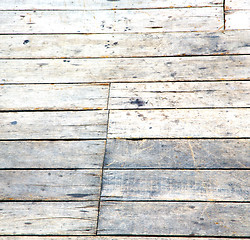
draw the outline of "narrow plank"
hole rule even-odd
[[[0,17],[0,33],[8,34],[15,33],[104,33],[123,32],[127,33],[132,32],[150,32],[183,31],[215,31],[221,29],[223,25],[223,7],[208,7],[206,8],[187,8],[132,10],[119,10],[95,11],[2,11]]]
[[[12,171],[7,170],[3,171],[0,171],[0,200],[98,200],[99,198],[101,179],[101,170],[96,170],[75,170],[71,171],[65,170],[50,170],[36,171],[32,170]]]
[[[206,170],[202,171],[196,170],[105,170],[103,175],[102,200],[116,200],[127,201],[138,200],[142,201],[147,200],[172,200],[195,201],[248,201],[250,196],[248,190],[250,186],[250,182],[248,179],[249,171],[236,170],[230,171],[222,171],[218,170],[212,171]]]
[[[76,34],[58,35],[2,35],[0,39],[0,57],[3,58],[63,58],[61,57],[74,58],[105,57],[133,57],[156,56],[200,55],[241,54],[250,54],[249,42],[250,36],[250,31],[227,31],[225,32],[195,32],[155,33],[115,34],[84,34],[80,35]]]
[[[223,107],[250,107],[250,82],[202,82],[204,83],[196,82],[175,82],[173,83],[112,83],[110,92],[109,109],[129,109],[140,108],[144,109],[165,108],[200,108]]]
[[[33,168],[31,169],[48,168],[101,168],[103,162],[105,147],[105,141],[101,140],[89,140],[85,141],[37,141],[0,141],[0,155],[1,169],[17,169]]]
[[[201,168],[214,169],[234,169],[243,169],[250,168],[250,163],[248,159],[250,158],[250,140],[238,139],[224,140],[220,139],[214,140],[197,140],[199,139],[191,140],[175,140],[147,139],[136,141],[132,140],[112,139],[107,140],[104,168],[111,168],[127,169],[131,168],[138,169],[156,168],[159,169],[163,168],[174,169],[197,169]]]
[[[99,109],[103,109],[107,107],[108,92],[109,88],[108,84],[97,85],[92,84],[86,85],[80,84],[74,85],[21,85],[17,86],[13,85],[5,86],[0,86],[0,110],[76,110]]]
[[[16,112],[8,113],[6,112],[0,113],[0,129],[1,127],[0,139],[4,140],[7,139],[89,139],[98,138],[98,139],[106,137],[107,119],[107,111],[102,111],[88,111],[74,112],[70,111],[64,112]]]
[[[201,138],[205,137],[212,138],[216,137],[220,138],[231,137],[249,137],[250,133],[248,126],[249,126],[250,110],[248,109],[227,109],[229,110],[221,109],[185,109],[179,110],[171,109],[169,110],[111,110],[110,114],[108,136],[110,138],[191,138]]]
[[[235,203],[200,203],[170,202],[102,202],[101,205],[100,220],[98,229],[98,233],[108,235],[106,234],[137,235],[173,235],[196,236],[240,236],[244,237],[249,236],[250,232],[249,231],[249,204]]]
[[[249,9],[250,11],[250,2],[247,0],[225,0],[225,9],[228,10],[244,10]]]
[[[238,10],[234,11],[227,11],[225,15],[225,29],[228,30],[233,30],[246,29],[246,30],[250,29],[250,10]]]
[[[69,60],[63,59],[23,60],[0,60],[0,83],[71,83],[102,82],[136,82],[140,81],[144,82],[155,81],[193,81],[197,80],[201,81],[210,80],[208,81],[221,80],[244,80],[249,79],[250,71],[250,55],[243,55],[241,56],[215,56],[179,57],[149,58],[97,59],[71,59]]]
[[[94,201],[89,202],[1,202],[0,205],[1,210],[0,221],[0,234],[5,235],[16,235],[20,234],[35,235],[82,235],[80,234],[88,235],[95,234],[97,217],[97,208],[98,202]]]
[[[32,9],[36,10],[43,9],[55,10],[56,9],[67,10],[71,9],[78,10],[82,10],[115,9],[124,9],[128,8],[132,9],[143,8],[154,8],[177,7],[194,7],[215,6],[222,5],[222,0],[180,0],[177,2],[173,0],[167,0],[169,1],[161,0],[149,0],[146,4],[139,0],[119,1],[111,1],[89,0],[80,1],[64,0],[63,2],[59,0],[53,0],[55,1],[47,0],[42,1],[36,0],[37,1],[28,0],[24,0],[21,2],[11,2],[7,0],[2,0],[0,4],[0,10],[23,10]]]

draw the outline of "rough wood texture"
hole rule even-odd
[[[107,142],[104,166],[106,168],[118,168],[122,169],[131,168],[165,168],[174,169],[178,168],[183,169],[197,169],[202,168],[215,169],[242,168],[240,169],[250,168],[250,140],[219,140],[158,140],[157,139],[151,140],[141,140],[137,141],[131,140],[109,139]]]
[[[205,137],[212,138],[217,137],[221,138],[230,137],[249,137],[250,133],[248,118],[250,118],[250,109],[186,109],[179,110],[171,109],[169,110],[111,110],[109,120],[109,126],[108,137],[113,138],[187,138],[191,137],[196,138],[201,138]]]
[[[45,168],[101,168],[103,162],[105,147],[105,141],[101,140],[90,140],[86,141],[16,141],[0,141],[0,155],[1,169],[12,168],[12,169],[19,168],[30,168],[34,169]]]
[[[66,0],[62,1],[58,0],[54,1],[50,0],[46,0],[42,1],[38,0],[26,0],[11,2],[8,0],[2,0],[0,4],[0,9],[5,10],[25,10],[30,9],[34,10],[43,9],[60,9],[64,10],[73,9],[83,10],[94,9],[108,9],[141,8],[148,8],[181,7],[214,6],[222,5],[222,0],[181,0],[177,1],[171,0],[166,1],[164,0],[148,0],[146,4],[139,0],[120,1],[90,0],[78,1]]]
[[[84,85],[80,84],[74,85],[21,85],[17,86],[13,85],[5,86],[0,86],[0,110],[77,110],[98,109],[102,109],[107,108],[107,102],[109,86],[104,84],[100,85],[92,85],[94,84]]]
[[[175,235],[198,236],[249,236],[250,232],[249,227],[250,221],[249,208],[249,204],[235,203],[204,203],[164,202],[102,202],[101,206],[100,219],[98,230],[98,234],[150,235]]]
[[[152,81],[183,81],[207,80],[211,81],[218,80],[242,80],[249,79],[250,73],[250,55],[243,55],[241,56],[218,56],[184,57],[144,58],[104,59],[73,59],[68,60],[54,59],[32,60],[0,60],[0,83],[55,83],[98,82],[136,82],[141,81],[145,82]]]
[[[103,177],[102,200],[119,200],[123,201],[140,200],[171,200],[196,201],[200,200],[209,201],[248,201],[250,196],[249,192],[250,182],[248,179],[249,171],[239,171],[235,170],[231,171],[221,171],[177,170],[105,170]]]
[[[250,1],[248,0],[225,0],[225,10],[240,10],[249,9],[250,11]]]
[[[92,201],[90,202],[1,202],[0,205],[1,212],[0,217],[1,228],[0,229],[0,234],[5,235],[17,234],[36,235],[54,235],[92,235],[96,233],[97,209],[98,202]]]
[[[235,30],[244,29],[249,30],[250,28],[250,10],[237,10],[235,11],[230,11],[226,12],[225,19],[225,29],[228,30]]]
[[[174,83],[117,83],[111,84],[109,107],[111,109],[127,109],[140,108],[147,109],[162,108],[160,109],[169,108],[199,108],[222,107],[250,107],[250,82],[220,82],[208,83],[202,82],[194,83],[176,82]]]
[[[77,170],[71,171],[65,170],[45,170],[41,171],[37,170],[35,171],[31,170],[13,171],[5,170],[7,171],[0,171],[0,200],[98,200],[99,196],[101,180],[101,170],[95,170]]]
[[[166,9],[131,10],[110,10],[99,12],[101,11],[2,11],[0,17],[0,33],[8,34],[15,33],[104,33],[123,32],[127,33],[132,32],[150,32],[183,31],[215,31],[221,29],[223,26],[223,7],[208,7],[206,8],[188,8]]]
[[[125,57],[166,56],[189,55],[202,55],[241,54],[250,54],[249,42],[250,36],[250,31],[228,31],[224,32],[177,32],[173,33],[121,34],[89,34],[80,35],[76,34],[58,35],[2,35],[0,39],[0,58],[60,58],[64,57],[71,58],[106,57]]]
[[[70,111],[64,112],[20,112],[0,113],[0,127],[1,131],[0,135],[0,139],[4,140],[7,139],[81,139],[104,138],[106,137],[107,123],[107,111],[102,111],[88,111],[74,112]]]

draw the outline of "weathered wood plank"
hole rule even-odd
[[[73,34],[61,35],[2,35],[0,39],[0,58],[58,58],[65,57],[70,58],[109,57],[164,56],[191,55],[202,55],[241,54],[250,54],[249,42],[250,38],[250,31],[227,31],[225,32],[198,32],[152,33],[144,34],[140,33],[136,34],[95,34],[77,35]]]
[[[186,108],[233,107],[250,107],[250,82],[242,81],[244,82],[202,82],[204,83],[196,82],[191,82],[157,83],[112,83],[110,92],[109,109],[126,109],[141,108],[146,109],[163,108]]]
[[[0,10],[25,10],[30,9],[34,10],[45,9],[55,10],[56,9],[67,10],[72,9],[76,10],[113,9],[122,9],[127,8],[131,9],[135,8],[160,8],[171,7],[169,8],[176,7],[192,7],[217,6],[222,5],[222,0],[181,0],[177,1],[171,0],[166,1],[164,0],[150,0],[146,3],[139,0],[127,1],[110,1],[90,0],[78,1],[66,0],[62,1],[58,0],[50,1],[52,0],[46,0],[42,1],[38,0],[34,1],[30,0],[16,1],[2,0],[0,4]]]
[[[225,9],[228,10],[240,10],[249,9],[250,11],[250,2],[247,0],[225,0]]]
[[[228,137],[249,137],[250,133],[249,125],[250,111],[249,109],[191,109],[185,109],[179,110],[172,109],[168,110],[110,110],[108,137],[113,138],[187,138],[191,137],[196,138],[206,137],[210,138],[219,137],[223,138]]]
[[[0,155],[1,169],[12,168],[10,169],[20,168],[24,169],[29,168],[35,169],[44,168],[101,168],[103,162],[105,147],[105,141],[101,140],[88,140],[86,141],[18,141],[0,141]]]
[[[44,170],[42,171],[36,170],[8,171],[10,170],[0,171],[0,200],[98,200],[99,198],[101,179],[101,170],[96,170],[75,170],[71,171],[65,170]]]
[[[0,234],[5,235],[18,234],[37,235],[41,234],[42,235],[82,235],[80,234],[88,235],[95,234],[97,218],[97,209],[98,201],[92,201],[90,202],[1,202],[0,205],[1,212],[0,217]]]
[[[0,127],[1,131],[0,135],[0,139],[4,140],[7,139],[81,139],[104,138],[106,137],[107,119],[107,111],[102,111],[88,111],[74,112],[70,111],[64,112],[12,112],[10,113],[6,112],[0,113]]]
[[[250,182],[248,179],[249,171],[235,170],[231,171],[191,170],[105,170],[103,175],[102,200],[119,200],[123,201],[140,200],[162,200],[205,201],[248,201],[250,196],[249,192]]]
[[[197,140],[199,139],[191,140],[163,140],[153,139],[151,140],[147,139],[136,141],[132,140],[112,139],[107,140],[104,168],[118,168],[122,169],[131,168],[149,168],[190,169],[197,169],[201,168],[214,169],[218,168],[220,169],[237,168],[241,169],[250,168],[250,140],[239,139],[223,140],[219,139],[215,140]]]
[[[160,9],[134,10],[110,10],[99,12],[101,11],[2,11],[0,17],[0,33],[10,34],[13,33],[101,33],[126,32],[144,32],[189,31],[214,31],[221,29],[223,25],[223,7],[208,7],[206,8],[194,8]]]
[[[102,202],[101,205],[100,220],[98,230],[98,234],[151,235],[175,235],[198,236],[249,236],[250,233],[249,228],[250,221],[249,210],[250,204],[234,203],[195,203],[173,202]]]
[[[250,10],[238,10],[234,11],[227,11],[225,15],[225,29],[228,30],[233,30],[246,29],[246,30],[250,29]]]
[[[54,59],[32,60],[0,60],[0,83],[57,83],[112,82],[136,82],[141,81],[145,82],[154,81],[179,81],[183,80],[187,81],[220,80],[242,80],[249,79],[250,73],[250,55],[243,55],[241,56],[219,56],[185,57],[143,58],[97,59],[72,59],[68,60]]]
[[[0,86],[0,110],[77,110],[98,109],[102,109],[107,108],[108,92],[109,88],[108,84],[96,85],[91,84],[87,85],[78,84],[74,85],[70,84],[71,85],[21,85],[17,86],[13,85],[5,86]]]

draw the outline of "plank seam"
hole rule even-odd
[[[104,149],[105,149],[104,152],[102,167],[101,175],[101,179],[99,195],[98,207],[97,212],[98,210],[97,214],[96,231],[96,236],[98,232],[99,216],[100,216],[101,200],[101,195],[103,186],[103,182],[104,166],[105,158],[107,146],[108,133],[109,125],[109,120],[110,112],[109,108],[110,98],[111,86],[111,82],[109,85],[107,100],[107,107],[108,111],[107,116],[107,122],[106,135],[106,139]]]

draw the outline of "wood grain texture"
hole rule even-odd
[[[140,32],[193,31],[215,31],[221,29],[223,25],[223,7],[208,7],[206,8],[194,8],[160,9],[134,10],[110,10],[99,12],[101,11],[3,11],[0,16],[0,33],[8,34],[15,33],[111,33],[115,32],[119,33]]]
[[[106,137],[107,121],[107,111],[102,111],[88,111],[74,112],[70,111],[64,112],[6,112],[0,113],[0,129],[1,127],[0,139],[4,140],[7,139],[89,139],[98,138],[98,139]]]
[[[45,9],[49,9],[53,10],[58,9],[66,10],[73,9],[77,10],[104,9],[117,9],[132,8],[130,9],[137,8],[153,8],[176,7],[180,7],[215,6],[222,5],[222,0],[181,0],[177,1],[171,0],[166,1],[164,0],[151,0],[147,1],[147,4],[139,0],[116,1],[94,0],[74,1],[70,0],[66,0],[62,1],[58,0],[50,1],[52,0],[46,0],[42,1],[38,0],[34,1],[30,0],[14,1],[2,0],[0,4],[0,9],[5,10],[25,10],[30,9],[34,10]]]
[[[136,82],[140,81],[144,82],[155,81],[193,81],[197,80],[201,81],[210,80],[208,81],[221,80],[242,80],[249,79],[250,73],[250,55],[243,55],[241,56],[218,56],[184,57],[144,58],[100,59],[72,59],[68,60],[54,59],[32,60],[0,60],[0,83],[75,83],[98,82]]]
[[[100,220],[98,230],[99,234],[105,234],[144,235],[174,235],[197,236],[249,236],[249,204],[231,203],[205,203],[163,202],[102,202],[101,205]]]
[[[176,82],[174,83],[112,83],[110,93],[109,108],[112,109],[147,109],[162,108],[160,109],[169,108],[201,108],[224,107],[250,107],[250,82],[214,82],[204,83],[198,82]]]
[[[1,164],[0,168],[5,169],[7,168],[12,169],[19,168],[17,169],[33,168],[31,169],[48,168],[101,168],[103,161],[105,149],[105,141],[101,140],[88,140],[86,141],[18,141],[0,141],[0,160]]]
[[[116,34],[85,34],[47,35],[2,35],[0,39],[0,57],[3,58],[63,58],[61,57],[74,58],[105,57],[124,57],[167,56],[190,55],[206,55],[237,54],[250,54],[250,49],[249,45],[250,31],[242,31],[210,32],[190,32],[160,33]]]
[[[249,9],[250,11],[250,2],[247,0],[225,0],[225,9],[228,10],[240,10]]]
[[[250,194],[249,195],[250,180],[248,179],[249,171],[239,171],[235,170],[231,171],[211,171],[207,170],[203,171],[195,170],[105,170],[103,175],[102,200],[119,200],[124,201],[141,200],[160,200],[205,201],[245,201],[249,200]]]
[[[201,168],[214,169],[218,168],[221,169],[237,168],[242,169],[250,168],[250,163],[248,159],[250,158],[250,140],[237,139],[225,140],[218,139],[216,140],[197,140],[199,139],[191,140],[169,140],[153,139],[151,140],[147,139],[136,141],[132,140],[112,139],[108,139],[106,149],[104,167],[112,169],[113,168],[126,169],[132,168],[137,169],[157,168],[158,169],[164,168],[173,169],[197,169]]]
[[[249,137],[250,133],[248,118],[250,118],[250,109],[227,109],[229,110],[221,109],[185,109],[179,110],[171,109],[169,110],[111,110],[110,114],[108,136],[110,138],[191,138],[201,138],[206,137],[210,138],[243,137]]]
[[[244,29],[249,30],[250,28],[250,9],[248,10],[243,10],[227,11],[225,15],[225,29],[228,30],[235,30]]]
[[[54,170],[44,170],[42,171],[36,170],[8,171],[10,170],[0,171],[0,199],[3,200],[98,200],[99,198],[101,179],[101,170],[96,170],[76,170],[72,171]]]
[[[84,235],[92,235],[96,232],[97,210],[97,206],[98,202],[94,201],[89,202],[19,202],[1,202],[0,205],[1,210],[0,219],[0,234],[5,235],[16,235],[21,234],[32,235]]]
[[[107,108],[108,93],[109,87],[108,85],[95,85],[91,84],[87,85],[78,84],[76,85],[21,85],[17,86],[13,85],[5,86],[0,86],[0,110],[77,110],[98,109],[102,109]]]

